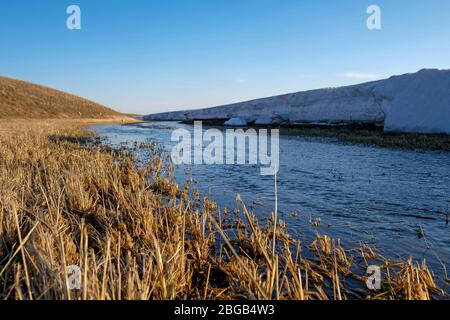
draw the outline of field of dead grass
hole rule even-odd
[[[156,156],[144,166],[137,164],[131,152],[117,150],[97,143],[92,134],[81,128],[82,123],[51,121],[36,122],[0,121],[0,299],[81,299],[85,300],[110,299],[296,299],[426,299],[447,297],[437,286],[433,275],[424,262],[386,260],[366,245],[350,250],[342,248],[339,241],[320,234],[312,244],[306,244],[291,238],[284,230],[284,222],[270,219],[265,223],[257,220],[238,197],[239,208],[233,212],[224,212],[210,199],[193,197],[189,185],[181,186],[175,183],[170,164]],[[382,289],[376,292],[368,290],[365,284],[365,269],[370,264],[379,264],[383,273]],[[67,267],[75,264],[81,270],[79,290],[71,290]]]

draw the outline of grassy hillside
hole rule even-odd
[[[0,77],[0,118],[48,119],[106,119],[110,118],[123,117],[120,113],[94,102],[79,97],[46,87],[22,81]]]

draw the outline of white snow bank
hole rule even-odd
[[[233,126],[237,127],[242,126],[247,126],[247,121],[241,118],[231,118],[231,119],[225,122],[224,125],[227,126]]]
[[[385,124],[385,131],[399,131],[433,133],[450,133],[450,70],[423,70],[418,73],[392,77],[388,79],[351,86],[315,90],[295,93],[260,99],[212,108],[167,113],[145,116],[145,120],[200,120],[221,119],[225,120],[239,118],[247,123],[255,122],[262,125],[266,125],[284,122],[292,124],[303,123],[333,124],[338,123],[364,123]]]
[[[423,70],[415,74],[409,74],[391,78],[378,84],[375,88],[374,93],[380,96],[390,97],[384,100],[383,105],[386,114],[385,125],[385,131],[415,132],[422,133],[445,133],[450,134],[450,71],[434,70]]]

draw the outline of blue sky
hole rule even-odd
[[[125,112],[147,113],[204,107],[314,88],[352,84],[390,75],[416,71],[422,68],[450,68],[450,0],[371,0],[162,0],[18,0],[12,1],[0,0],[0,75],[21,79],[50,86],[88,98]],[[382,12],[382,30],[372,32],[366,28],[367,7],[372,4],[380,5]],[[72,4],[80,5],[82,13],[82,29],[70,31],[66,27],[66,8]]]

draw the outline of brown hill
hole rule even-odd
[[[66,93],[39,85],[3,77],[0,77],[0,118],[48,119],[108,119],[112,118],[123,117],[123,115],[111,109],[91,101]]]

